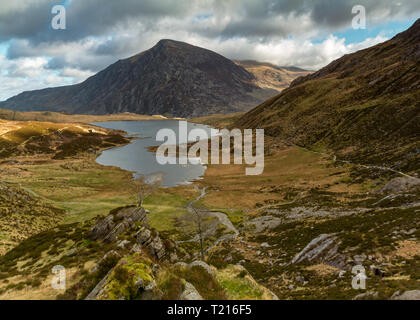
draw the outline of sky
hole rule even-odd
[[[317,70],[343,55],[380,43],[409,28],[420,15],[420,0],[213,0],[67,0],[63,1],[41,0],[0,0],[0,101],[24,91],[78,83],[118,60],[126,58],[152,47],[161,39],[174,39],[210,49],[232,59],[250,59],[272,63],[283,66],[296,66],[313,70]],[[52,22],[54,16],[52,9],[57,4],[65,7],[65,29],[53,29]],[[355,5],[363,6],[366,19],[365,29],[353,29],[353,20],[359,16],[360,11],[352,12]]]

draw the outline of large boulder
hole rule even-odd
[[[323,262],[338,268],[345,268],[345,256],[338,252],[338,244],[337,237],[333,234],[322,234],[314,239],[301,251],[291,260],[290,264],[295,264],[307,262],[311,263],[316,262]]]
[[[401,295],[397,294],[395,294],[390,298],[393,300],[420,300],[420,290],[409,290],[411,291],[406,291],[402,294]]]

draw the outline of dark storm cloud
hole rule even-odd
[[[89,36],[99,36],[105,34],[117,26],[128,27],[131,19],[138,19],[147,24],[168,16],[179,17],[186,14],[191,6],[187,0],[172,1],[168,0],[131,0],[115,1],[93,0],[71,0],[66,7],[66,15],[67,29],[58,32],[50,27],[52,16],[51,11],[52,7],[60,2],[48,0],[41,1],[26,1],[27,5],[19,6],[0,4],[0,42],[14,38],[27,39],[34,43],[53,41],[72,41],[82,39]]]
[[[351,8],[356,5],[363,5],[366,9],[367,20],[373,23],[382,23],[384,19],[391,19],[399,16],[410,15],[420,12],[420,1],[416,0],[404,0],[400,1],[390,0],[279,0],[263,0],[257,1],[245,0],[241,2],[241,10],[231,10],[234,17],[236,12],[240,12],[239,17],[231,21],[222,31],[220,36],[227,38],[242,36],[245,37],[260,37],[265,40],[272,36],[283,37],[293,34],[297,35],[313,30],[329,32],[338,28],[350,28],[354,15]],[[306,17],[309,17],[310,24],[307,24],[307,28],[299,22],[299,20],[307,22]]]
[[[377,17],[391,17],[400,14],[420,12],[420,0],[402,0],[398,2],[391,0],[234,0],[227,1],[223,0],[176,0],[123,0],[115,1],[93,0],[75,0],[67,1],[67,29],[59,32],[51,29],[50,24],[52,18],[51,9],[53,5],[60,4],[60,1],[44,0],[37,1],[13,1],[9,3],[0,4],[0,42],[14,38],[27,39],[33,43],[63,41],[75,41],[91,36],[99,36],[111,33],[117,30],[130,29],[136,22],[140,22],[146,30],[156,28],[162,19],[170,17],[186,24],[178,24],[177,27],[211,38],[218,37],[226,38],[237,37],[256,37],[285,36],[292,33],[297,34],[308,31],[298,23],[299,19],[309,18],[312,23],[311,28],[334,28],[346,26],[350,26],[352,17],[351,8],[357,4],[364,5],[368,14],[373,20]],[[221,30],[219,25],[198,25],[195,29],[191,28],[189,18],[199,14],[212,14],[216,20],[228,21]]]

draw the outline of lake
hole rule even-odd
[[[126,132],[128,137],[139,137],[139,139],[134,139],[127,145],[103,151],[96,161],[100,164],[106,166],[116,166],[128,171],[132,171],[145,176],[149,176],[158,174],[162,174],[162,186],[170,187],[178,185],[187,184],[203,176],[206,166],[199,163],[193,164],[189,163],[185,165],[177,164],[168,164],[162,165],[157,162],[156,155],[148,150],[148,147],[161,145],[163,142],[155,141],[156,134],[160,129],[165,128],[172,129],[178,135],[179,120],[152,120],[148,121],[114,121],[91,124],[105,128],[122,130]],[[202,128],[210,135],[211,127],[204,125],[191,123],[187,122],[187,131],[197,128]]]

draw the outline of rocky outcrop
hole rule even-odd
[[[92,240],[101,240],[108,243],[115,242],[117,241],[120,235],[134,228],[139,228],[137,232],[134,235],[136,243],[131,247],[131,251],[138,252],[145,248],[152,256],[159,260],[164,258],[166,254],[165,246],[157,231],[149,228],[145,209],[140,207],[126,207],[113,210],[108,216],[98,221],[91,229],[88,236]],[[118,243],[118,247],[123,249],[128,247],[130,242],[126,240]],[[170,259],[177,260],[173,253]]]
[[[153,231],[145,227],[141,227],[139,231],[135,235],[137,243],[141,246],[147,249],[153,256],[159,260],[165,256],[166,252],[165,247],[157,231]]]
[[[99,296],[103,293],[105,285],[112,271],[111,269],[107,274],[95,287],[88,295],[85,299],[86,300],[97,300]]]
[[[268,230],[276,228],[277,226],[281,224],[282,220],[282,219],[276,217],[270,216],[263,216],[251,220],[245,223],[244,222],[245,226],[252,227],[254,232],[259,233],[264,231],[268,229]]]
[[[416,178],[406,177],[398,177],[391,180],[382,187],[375,191],[375,193],[397,193],[401,192],[408,191],[413,188],[420,185],[420,179]]]
[[[140,207],[129,207],[118,210],[113,210],[117,212],[112,212],[106,217],[98,221],[91,229],[88,235],[90,239],[95,240],[102,240],[105,242],[114,242],[118,237],[121,234],[133,227],[135,223],[139,222],[142,223],[147,223],[145,209]]]
[[[290,264],[294,264],[307,262],[311,263],[316,262],[323,262],[338,268],[345,268],[345,256],[338,252],[338,241],[337,237],[333,234],[322,234],[314,239],[300,252],[293,258]]]

